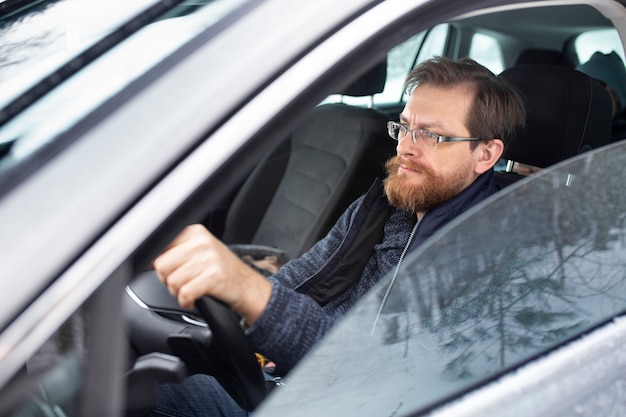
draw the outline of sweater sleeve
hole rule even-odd
[[[285,287],[279,283],[275,283],[271,297],[266,309],[253,326],[248,329],[247,334],[258,351],[276,363],[281,372],[288,372],[313,346],[319,342],[332,326],[333,321],[314,300],[305,295]]]
[[[287,372],[323,337],[335,322],[315,301],[306,295],[298,292],[295,289],[321,268],[338,248],[349,229],[353,214],[363,199],[359,199],[352,204],[340,218],[327,235],[302,256],[287,263],[274,275],[269,278],[273,285],[272,293],[269,302],[261,316],[257,320],[246,332],[256,350],[268,357],[278,365],[281,371]]]

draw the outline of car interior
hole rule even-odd
[[[527,112],[527,125],[520,135],[507,146],[503,155],[506,165],[505,170],[496,172],[496,181],[503,187],[522,178],[523,175],[513,172],[514,163],[521,163],[540,168],[544,168],[586,151],[610,143],[611,123],[611,104],[609,94],[598,82],[568,66],[554,65],[536,65],[524,64],[511,67],[503,71],[500,75],[519,89],[525,99]],[[555,125],[552,120],[563,120],[562,124]]]
[[[397,119],[401,103],[371,107],[377,94],[384,90],[387,73],[394,70],[388,60],[375,66],[340,94],[340,102],[320,104],[303,123],[256,167],[229,203],[223,227],[210,223],[213,231],[222,231],[222,239],[241,255],[250,255],[261,258],[268,255],[277,256],[283,262],[304,252],[325,233],[348,204],[365,191],[375,177],[383,175],[382,164],[394,151],[395,142],[386,138],[385,121]],[[497,181],[503,188],[525,177],[512,170],[516,162],[544,168],[586,151],[610,143],[611,105],[608,93],[599,83],[575,69],[569,57],[573,51],[538,48],[546,42],[537,43],[518,34],[519,39],[508,39],[507,46],[513,45],[524,49],[507,51],[511,64],[499,75],[517,87],[527,103],[527,126],[505,151],[502,162],[503,167],[496,172]],[[153,272],[147,271],[127,286],[129,300],[141,300],[143,307],[136,302],[127,302],[130,320],[130,337],[137,357],[154,350],[186,358],[194,357],[187,345],[192,344],[194,352],[200,342],[189,343],[186,333],[195,334],[204,341],[211,332],[198,324],[204,321],[196,311],[181,311],[164,287],[157,285]],[[544,21],[563,10],[555,7],[545,17],[542,9],[501,12],[504,16],[490,15],[474,17],[450,23],[450,38],[458,30],[457,37],[468,31],[475,32],[491,30],[496,26],[502,30],[500,37],[508,36],[502,22],[511,19],[518,22],[540,15]],[[571,6],[574,19],[590,11],[587,7]],[[366,98],[359,104],[349,104],[354,96]],[[594,10],[590,20],[599,19]],[[184,344],[180,342],[180,334],[185,334]],[[220,217],[212,216],[208,222]]]
[[[577,39],[587,33],[608,31],[611,39],[618,34],[608,15],[588,5],[530,7],[463,16],[417,34],[390,51],[386,59],[312,109],[304,120],[259,162],[242,183],[205,215],[204,224],[241,256],[250,256],[256,259],[273,256],[283,263],[304,253],[325,234],[348,205],[367,190],[375,178],[384,177],[383,163],[395,152],[395,142],[387,137],[386,121],[397,119],[403,105],[402,81],[414,64],[434,55],[473,57],[517,87],[527,104],[527,124],[523,132],[506,148],[496,173],[498,185],[507,187],[526,177],[514,172],[516,162],[543,169],[586,151],[610,144],[611,118],[611,98],[602,85],[574,68],[583,61],[577,49]],[[154,382],[175,382],[192,373],[203,372],[214,374],[240,404],[252,411],[264,398],[266,385],[258,375],[241,375],[232,368],[232,359],[224,359],[226,349],[217,347],[213,340],[240,339],[226,328],[226,336],[218,336],[209,321],[211,317],[237,325],[236,318],[210,306],[204,311],[182,309],[158,281],[153,271],[145,271],[126,286],[123,306],[128,325],[127,416],[147,415],[154,401]],[[50,372],[50,382],[26,402],[12,402],[7,416],[44,415],[40,410],[60,403],[71,416],[71,401],[79,387],[76,376],[77,356],[69,355],[60,372]],[[78,331],[84,324],[78,319],[68,325],[65,331]],[[236,360],[254,358],[252,350],[235,354]],[[31,392],[34,384],[24,383],[17,392]]]

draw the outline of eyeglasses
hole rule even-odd
[[[389,121],[387,124],[388,133],[391,138],[398,140],[404,138],[407,134],[411,133],[413,143],[417,143],[418,138],[424,143],[434,147],[436,145],[441,142],[479,141],[479,138],[470,138],[458,137],[442,136],[428,130],[420,129],[410,130],[407,126],[397,122]]]

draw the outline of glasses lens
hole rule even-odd
[[[436,146],[438,141],[438,135],[434,133],[427,130],[421,129],[418,132],[419,137],[422,141],[422,142],[427,144],[431,146]]]

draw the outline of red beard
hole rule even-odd
[[[385,168],[388,176],[384,183],[384,189],[390,203],[394,206],[412,214],[429,211],[444,202],[450,199],[465,188],[466,173],[461,169],[450,176],[439,175],[427,167],[415,164],[398,156],[390,158],[386,163]],[[421,186],[415,186],[408,184],[408,180],[398,174],[398,169],[401,164],[419,173],[423,177]]]

